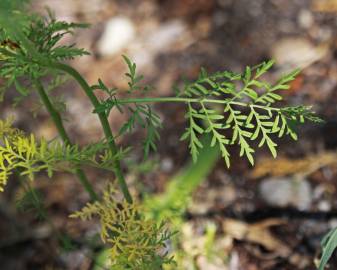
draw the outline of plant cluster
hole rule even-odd
[[[102,200],[99,202],[89,203],[80,211],[74,213],[69,217],[76,218],[80,218],[83,220],[90,220],[95,216],[99,216],[101,227],[101,238],[104,243],[108,243],[111,247],[109,251],[112,269],[159,269],[164,264],[170,264],[174,261],[171,257],[167,257],[165,250],[166,242],[171,238],[172,234],[165,227],[164,223],[157,224],[155,220],[146,218],[140,204],[135,202],[129,204],[126,200],[118,201],[115,188],[110,184],[103,193]]]
[[[45,16],[27,14],[23,0],[1,0],[0,5],[0,77],[6,81],[0,91],[1,98],[13,86],[23,99],[30,95],[38,95],[40,102],[48,112],[58,131],[61,141],[56,140],[51,142],[28,135],[13,127],[9,120],[0,121],[0,187],[2,191],[10,175],[14,172],[31,180],[37,172],[44,171],[51,177],[55,170],[66,170],[74,173],[90,196],[92,202],[71,216],[86,220],[96,216],[100,219],[102,240],[110,246],[111,269],[160,269],[162,264],[174,262],[160,251],[172,234],[167,231],[164,225],[153,219],[145,218],[145,211],[130,193],[121,168],[121,164],[127,151],[118,147],[115,141],[116,137],[133,131],[136,126],[142,127],[146,132],[143,144],[145,158],[156,149],[156,143],[160,138],[159,130],[162,126],[160,118],[151,106],[152,103],[168,102],[181,103],[186,107],[187,128],[180,138],[187,141],[194,162],[198,161],[200,149],[206,144],[200,137],[207,133],[211,139],[207,144],[219,150],[227,166],[230,166],[230,145],[238,145],[240,149],[240,156],[245,156],[253,166],[255,149],[266,145],[275,158],[277,153],[276,139],[287,135],[296,140],[296,125],[305,121],[322,122],[308,106],[283,106],[280,92],[287,89],[299,71],[297,70],[283,76],[273,84],[263,79],[263,75],[272,67],[274,61],[268,61],[253,67],[247,67],[243,73],[222,71],[211,74],[202,69],[197,80],[192,82],[185,81],[182,86],[176,88],[176,95],[169,97],[152,97],[148,94],[152,87],[142,84],[143,77],[136,73],[136,64],[124,56],[128,69],[128,97],[120,97],[118,89],[107,87],[101,79],[94,85],[89,85],[79,72],[63,62],[89,53],[83,49],[79,49],[73,45],[60,45],[59,41],[66,35],[72,34],[75,29],[86,27],[85,24],[69,23],[56,20],[50,12]],[[65,106],[59,96],[53,97],[53,90],[66,81],[70,77],[79,84],[89,100],[101,124],[105,139],[97,143],[93,143],[81,148],[71,141],[64,127],[62,115]],[[124,197],[121,201],[116,200],[115,189],[108,185],[101,199],[81,168],[84,164],[113,171],[117,183]],[[129,118],[122,126],[116,136],[112,132],[107,117],[112,109],[128,112]],[[96,96],[96,91],[103,91],[108,97],[104,100],[99,100]],[[198,183],[193,183],[187,193],[192,191]],[[182,184],[178,181],[177,188]],[[146,97],[136,97],[140,94]]]
[[[157,115],[151,112],[151,108],[142,104],[161,102],[180,102],[185,104],[187,109],[186,117],[188,124],[185,133],[181,136],[181,140],[187,140],[193,160],[197,160],[199,151],[203,146],[200,140],[200,135],[207,133],[211,134],[212,138],[210,145],[219,147],[227,166],[230,167],[230,154],[228,149],[230,145],[236,144],[240,146],[240,156],[245,156],[253,166],[254,162],[252,141],[259,141],[258,148],[266,144],[274,158],[277,154],[275,138],[289,135],[292,139],[297,140],[297,136],[295,128],[297,123],[303,123],[307,120],[318,123],[322,121],[314,114],[309,106],[295,106],[291,107],[283,106],[275,106],[275,103],[284,99],[278,92],[289,88],[289,83],[294,80],[300,70],[295,70],[281,77],[274,85],[260,78],[273,66],[274,61],[268,61],[252,68],[246,67],[244,74],[225,71],[208,74],[205,69],[201,70],[198,79],[194,82],[186,82],[181,89],[176,89],[178,94],[174,97],[146,98],[130,98],[118,99],[116,90],[108,99],[100,103],[96,112],[109,111],[115,107],[122,112],[125,106],[133,113],[126,124],[122,127],[121,132],[130,131],[136,120],[151,133],[154,128],[161,126]],[[155,136],[148,136],[145,145],[149,145],[155,150],[155,141],[158,137],[158,133],[154,132]],[[131,72],[127,74],[133,80],[133,76]],[[128,62],[130,68],[130,60],[124,57]],[[142,114],[147,117],[143,121]],[[149,125],[145,126],[146,121]]]
[[[35,138],[34,134],[27,135],[21,130],[12,127],[11,120],[8,119],[4,121],[0,120],[0,191],[2,191],[13,171],[17,170],[21,176],[27,176],[29,180],[33,180],[35,174],[43,171],[47,172],[48,177],[52,177],[54,171],[66,171],[73,172],[76,167],[80,165],[87,165],[108,170],[112,167],[112,159],[120,159],[126,152],[122,150],[115,156],[111,156],[105,141],[89,144],[82,148],[77,145],[65,145],[61,142],[57,140],[49,142],[43,138],[39,140]]]

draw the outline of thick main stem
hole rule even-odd
[[[42,83],[37,79],[36,80],[35,78],[34,83],[37,89],[39,95],[42,101],[50,115],[56,127],[61,138],[66,145],[72,145],[72,143],[65,129],[63,124],[62,119],[59,113],[54,107],[49,98],[43,87]],[[98,197],[94,190],[92,186],[89,182],[83,170],[79,168],[75,168],[75,173],[81,183],[90,196],[91,200],[95,201],[98,200]]]
[[[72,67],[65,64],[59,63],[49,63],[49,67],[61,70],[72,76],[80,85],[85,92],[87,96],[96,110],[99,107],[100,103],[91,88],[82,76]],[[117,155],[118,151],[107,117],[105,112],[99,112],[98,115],[100,121],[106,138],[109,144],[110,151],[113,155]],[[113,162],[114,170],[118,183],[127,202],[132,203],[132,198],[127,186],[121,167],[120,162],[116,157]]]
[[[100,103],[96,97],[93,93],[91,88],[80,74],[76,70],[69,66],[65,64],[52,62],[47,62],[41,61],[40,65],[41,64],[48,68],[49,67],[61,70],[69,74],[79,83],[86,94],[95,108],[96,109]],[[117,155],[118,151],[110,127],[105,111],[98,114],[105,136],[108,141],[110,149],[113,155]],[[118,161],[115,157],[114,161],[114,171],[119,185],[121,189],[126,200],[130,203],[133,201],[129,191],[124,177],[121,168],[119,160]],[[23,43],[24,47],[30,51],[35,57],[36,55],[37,60],[41,60],[39,56],[34,47],[27,38],[23,35],[21,31],[17,32],[13,30],[13,26],[9,24],[9,28],[17,35],[19,40]],[[5,49],[5,53],[12,54]]]

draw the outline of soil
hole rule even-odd
[[[299,130],[299,142],[283,139],[279,144],[279,157],[283,160],[274,162],[268,152],[262,149],[258,151],[256,167],[252,168],[246,160],[238,156],[238,149],[233,149],[232,167],[227,170],[222,160],[218,161],[210,175],[194,193],[192,202],[185,216],[186,224],[190,224],[197,238],[205,229],[205,223],[210,222],[217,225],[216,243],[227,240],[231,244],[219,244],[222,258],[227,264],[204,264],[202,251],[191,259],[199,269],[258,270],[316,269],[314,264],[320,253],[320,241],[327,231],[337,225],[337,20],[336,1],[280,0],[145,0],[114,1],[102,0],[80,1],[72,0],[36,0],[33,4],[35,10],[42,10],[45,5],[54,10],[56,17],[68,20],[91,22],[92,28],[77,32],[71,40],[93,52],[91,56],[76,60],[72,64],[93,84],[100,78],[108,85],[125,89],[126,81],[123,76],[126,71],[120,54],[126,54],[139,61],[138,70],[155,89],[151,94],[155,96],[170,96],[172,88],[182,77],[195,78],[201,66],[210,71],[227,70],[242,71],[246,65],[254,65],[269,58],[276,58],[281,64],[292,50],[298,50],[295,63],[290,63],[291,67],[301,65],[303,71],[285,94],[287,104],[313,104],[315,111],[327,122],[321,125],[307,124]],[[89,238],[96,234],[99,229],[96,222],[84,223],[69,219],[69,214],[83,206],[88,198],[74,177],[67,174],[56,174],[56,178],[50,179],[41,174],[33,184],[43,196],[51,220],[60,233],[69,235],[76,247],[66,254],[66,238],[61,242],[48,222],[37,219],[34,211],[23,213],[17,210],[15,202],[20,189],[17,179],[13,178],[9,183],[6,192],[0,195],[0,255],[1,269],[93,269],[93,256],[101,247],[99,240],[83,240],[83,234]],[[149,171],[136,166],[142,159],[141,143],[144,133],[141,128],[119,140],[119,144],[125,146],[131,145],[135,148],[129,161],[131,168],[123,164],[134,193],[140,185],[145,192],[158,193],[164,191],[166,183],[190,161],[187,144],[178,140],[185,127],[184,106],[177,104],[157,104],[155,109],[164,121],[157,153],[150,156],[156,170]],[[63,94],[67,104],[66,127],[75,141],[82,145],[102,138],[97,119],[90,113],[92,108],[76,84],[71,82],[57,91]],[[292,179],[298,178],[308,182],[312,190],[310,207],[301,210],[295,205],[276,207],[267,203],[259,191],[259,187],[263,182],[277,177]],[[45,111],[41,109],[34,119],[31,112],[36,97],[29,98],[18,107],[12,109],[10,101],[17,96],[14,91],[10,91],[0,109],[2,117],[15,113],[17,127],[50,139],[56,137],[56,132]],[[136,35],[124,48],[111,56],[100,55],[97,43],[104,30],[105,23],[113,16],[125,16],[134,24]],[[102,189],[106,181],[111,177],[108,173],[86,168],[90,179],[94,179],[96,189]],[[231,220],[238,222],[250,231],[250,236],[236,235],[226,224]],[[113,131],[117,131],[127,116],[114,111],[110,115]],[[289,67],[277,63],[270,76],[271,81]],[[304,44],[316,52],[312,58],[308,57],[298,44]],[[334,254],[329,269],[337,269],[337,258]],[[265,241],[258,241],[253,237],[261,232]],[[335,155],[336,159],[327,159],[325,155]],[[257,169],[265,172],[257,175]],[[266,222],[274,222],[270,227]]]

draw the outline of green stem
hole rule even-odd
[[[235,105],[239,106],[248,107],[266,110],[280,111],[280,108],[272,107],[268,107],[260,105],[235,101],[233,99],[217,99],[201,98],[167,97],[153,97],[149,98],[136,98],[118,99],[116,103],[123,105],[123,104],[144,103],[156,103],[173,102],[194,103],[198,103],[202,102],[206,103],[227,104]],[[103,104],[103,106],[98,103],[98,106],[95,106],[95,112],[99,113],[105,109],[111,108],[115,103],[114,102]],[[7,56],[20,57],[12,53],[7,50],[0,48],[0,52]],[[63,65],[58,63],[52,65]]]
[[[97,98],[94,94],[91,88],[85,80],[79,73],[79,72],[70,66],[65,64],[52,62],[47,66],[57,69],[61,70],[67,73],[73,77],[80,85],[85,92],[87,96],[96,110],[99,107],[100,103]],[[117,155],[118,151],[107,117],[106,112],[99,112],[98,115],[100,121],[106,138],[109,144],[110,151],[113,155]],[[116,157],[113,162],[114,170],[117,180],[125,199],[130,203],[133,201],[122,172],[121,166],[119,161]]]
[[[54,62],[50,62],[46,63],[39,55],[28,39],[25,37],[21,31],[15,32],[12,25],[8,24],[9,29],[11,29],[12,33],[16,33],[16,35],[26,49],[30,51],[33,56],[41,63],[39,64],[46,66],[47,68],[50,67],[61,70],[67,73],[73,77],[81,86],[90,100],[96,110],[100,104],[98,100],[92,91],[90,87],[84,79],[76,70],[69,66],[65,64]],[[109,123],[105,111],[98,114],[105,136],[108,141],[110,149],[113,155],[116,155],[118,152],[117,146],[116,146],[113,135],[111,131]],[[122,172],[119,160],[115,159],[114,162],[114,171],[118,182],[126,200],[130,203],[132,203],[132,198],[130,194],[123,175]],[[7,54],[6,50],[3,51]]]
[[[37,79],[34,79],[34,83],[37,89],[39,95],[42,101],[50,115],[57,129],[59,134],[63,141],[66,145],[72,145],[72,143],[65,129],[63,124],[62,119],[59,113],[54,107],[49,98],[43,87],[42,83]],[[95,201],[98,200],[98,197],[94,190],[92,186],[89,182],[83,170],[79,168],[75,168],[75,173],[83,186],[90,196],[91,200]]]
[[[117,103],[122,105],[124,104],[145,103],[154,103],[173,102],[194,103],[202,103],[200,102],[207,103],[228,104],[241,106],[248,107],[259,108],[259,109],[279,111],[281,109],[273,107],[269,107],[248,103],[232,101],[231,99],[219,99],[197,98],[193,98],[171,97],[153,97],[151,98],[137,98],[119,99],[118,98]]]

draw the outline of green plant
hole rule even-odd
[[[150,196],[145,199],[144,203],[150,214],[153,218],[159,221],[162,221],[170,218],[171,222],[174,223],[178,228],[181,224],[181,217],[185,212],[193,192],[207,177],[215,166],[217,161],[220,157],[220,149],[210,146],[211,137],[208,134],[199,140],[206,145],[200,152],[200,156],[196,162],[193,162],[184,168],[170,180],[165,188],[165,192],[156,196]]]
[[[335,228],[328,232],[322,240],[321,242],[322,250],[322,255],[319,262],[319,267],[318,265],[319,270],[324,270],[326,266],[334,251],[336,250],[337,246],[337,228]]]
[[[161,257],[160,255],[165,247],[165,243],[173,235],[164,228],[164,223],[157,224],[153,219],[147,219],[140,208],[140,204],[134,203],[129,203],[125,200],[119,202],[115,195],[115,190],[112,185],[108,185],[101,202],[88,203],[82,210],[71,215],[72,218],[80,218],[84,220],[92,219],[95,214],[100,218],[101,228],[101,237],[104,243],[113,243],[112,248],[110,250],[110,259],[114,269],[144,269],[159,269],[164,263],[172,263],[172,258]]]
[[[108,87],[99,79],[97,85],[91,85],[73,68],[62,61],[88,54],[84,49],[79,49],[72,45],[59,45],[59,41],[66,35],[71,34],[77,28],[82,28],[88,25],[56,21],[50,12],[46,17],[24,12],[24,1],[3,0],[0,4],[0,77],[5,78],[5,85],[0,89],[1,98],[13,86],[21,96],[16,103],[30,95],[37,94],[55,124],[62,142],[58,141],[48,142],[44,139],[37,140],[34,135],[28,135],[13,127],[9,120],[0,121],[0,188],[3,190],[13,170],[21,176],[33,180],[36,173],[45,170],[50,178],[56,170],[70,171],[76,175],[92,200],[83,210],[71,216],[89,219],[96,215],[100,218],[102,240],[110,246],[111,269],[158,269],[164,264],[173,262],[165,253],[161,255],[160,250],[171,235],[162,224],[147,218],[144,212],[148,211],[132,198],[121,169],[121,164],[127,151],[119,148],[115,142],[116,137],[132,131],[137,124],[147,132],[143,144],[145,158],[156,149],[156,141],[161,137],[158,129],[162,127],[160,118],[150,105],[151,103],[168,102],[180,103],[186,107],[187,128],[180,140],[187,140],[193,161],[198,162],[200,149],[207,143],[216,152],[220,151],[226,165],[230,166],[230,145],[240,145],[240,156],[245,156],[253,166],[254,152],[253,141],[259,141],[258,147],[266,145],[272,154],[276,158],[276,147],[275,138],[287,135],[296,140],[295,125],[306,120],[317,122],[322,121],[312,112],[310,107],[302,106],[289,107],[275,105],[283,98],[278,92],[289,88],[289,84],[298,73],[298,69],[283,76],[273,85],[261,78],[273,66],[273,61],[268,61],[251,68],[247,66],[243,74],[224,71],[209,74],[203,68],[195,82],[185,82],[180,88],[176,87],[176,95],[171,97],[136,97],[139,92],[148,96],[151,87],[142,84],[142,77],[136,74],[136,64],[124,56],[129,71],[126,75],[129,80],[128,98],[120,98],[118,89]],[[61,110],[65,108],[59,97],[53,97],[53,89],[65,81],[65,77],[71,77],[79,84],[93,106],[93,110],[100,120],[105,139],[81,148],[71,141],[63,125]],[[115,190],[109,186],[104,192],[101,200],[81,168],[84,164],[104,169],[112,169],[124,199],[118,202],[115,198]],[[123,112],[127,110],[130,116],[115,137],[112,133],[107,117],[113,108]],[[184,186],[180,180],[176,182],[177,187],[187,188],[189,194],[200,181],[197,179]],[[96,96],[96,91],[104,91],[109,98],[100,101]],[[209,142],[200,139],[204,133],[210,136]],[[201,172],[205,173],[210,167],[209,163]],[[173,195],[168,197],[168,204],[174,199]],[[181,193],[178,197],[183,201],[185,194]]]
[[[75,173],[78,165],[88,165],[109,170],[112,166],[113,159],[118,159],[125,153],[121,151],[114,156],[111,156],[106,142],[104,141],[87,145],[81,149],[76,145],[71,145],[63,144],[58,141],[47,142],[45,139],[37,140],[33,134],[27,135],[22,131],[11,127],[11,122],[8,118],[5,122],[0,120],[0,128],[3,128],[0,133],[0,140],[2,144],[0,147],[0,191],[2,191],[7,182],[8,178],[14,170],[19,170],[21,176],[27,176],[29,180],[33,180],[35,174],[41,171],[46,171],[48,176],[52,177],[54,171],[60,170],[73,172]],[[88,188],[93,188],[89,186]]]
[[[295,124],[303,123],[307,120],[314,122],[322,122],[311,110],[311,107],[304,106],[284,107],[273,106],[277,101],[281,101],[282,97],[278,92],[289,88],[289,84],[299,72],[298,69],[281,77],[275,84],[271,84],[259,78],[272,67],[274,61],[268,61],[252,68],[247,67],[243,74],[225,71],[209,74],[203,68],[196,82],[186,82],[181,89],[176,89],[177,95],[173,97],[143,98],[133,98],[119,99],[115,90],[108,99],[100,103],[94,112],[98,113],[107,112],[114,108],[121,110],[128,108],[132,114],[125,126],[121,129],[121,133],[132,129],[136,121],[142,126],[150,130],[144,144],[146,155],[149,148],[155,149],[155,141],[159,136],[153,129],[160,126],[157,115],[145,104],[161,102],[179,102],[185,104],[187,110],[186,117],[188,124],[185,133],[181,136],[181,140],[188,140],[190,151],[194,161],[198,158],[199,151],[204,145],[200,140],[200,134],[211,133],[212,139],[209,145],[213,146],[217,145],[221,152],[227,166],[230,167],[230,155],[228,149],[230,145],[236,144],[240,145],[240,156],[246,156],[250,163],[254,164],[252,141],[259,140],[259,147],[267,145],[272,155],[276,157],[276,143],[274,142],[273,133],[279,137],[287,135],[296,140]],[[132,72],[128,76],[137,81]],[[230,131],[229,135],[224,135],[222,131]],[[236,84],[242,84],[238,90]],[[107,91],[102,86],[100,90]],[[200,125],[200,120],[205,121]]]

